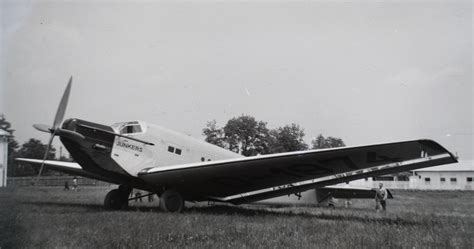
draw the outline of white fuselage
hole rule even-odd
[[[128,136],[142,140],[154,144],[150,145],[117,136],[115,139],[112,151],[111,156],[118,164],[132,176],[137,176],[138,172],[145,168],[168,166],[207,161],[212,161],[242,157],[244,156],[194,138],[156,125],[140,122],[142,129],[140,133],[126,134]]]

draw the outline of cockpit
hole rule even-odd
[[[114,130],[116,133],[123,134],[134,134],[145,133],[146,126],[144,122],[138,121],[132,121],[128,122],[124,122],[116,123],[111,126]]]

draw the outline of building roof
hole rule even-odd
[[[2,129],[0,129],[0,136],[10,136],[12,135],[8,132]]]
[[[474,160],[463,160],[456,163],[443,165],[432,167],[415,170],[417,172],[437,172],[444,171],[442,172],[450,171],[454,172],[465,171],[474,171]]]

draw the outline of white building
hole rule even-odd
[[[420,169],[413,171],[410,176],[401,178],[394,176],[387,176],[374,178],[370,177],[370,178],[353,181],[349,183],[350,186],[374,188],[378,187],[378,183],[383,183],[388,189],[406,189],[435,190],[474,190],[474,160],[464,160],[454,164],[450,164]]]
[[[457,164],[451,164],[445,165],[422,169],[415,171],[416,175],[414,177],[418,177],[417,181],[418,181],[419,188],[426,189],[453,190],[474,190],[474,172],[473,161],[461,161]]]
[[[7,172],[8,152],[8,138],[10,137],[10,133],[7,132],[1,129],[0,130],[0,187],[6,187],[7,183]]]

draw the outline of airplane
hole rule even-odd
[[[360,146],[301,151],[246,157],[228,150],[156,125],[142,121],[121,122],[110,125],[105,125],[75,118],[68,119],[63,122],[72,83],[72,75],[62,97],[52,126],[38,124],[32,125],[38,130],[51,134],[43,159],[17,158],[18,161],[28,162],[40,166],[39,177],[45,165],[54,170],[116,184],[118,188],[107,193],[104,199],[104,205],[107,209],[118,210],[128,206],[130,192],[135,188],[157,194],[160,198],[160,208],[167,212],[181,212],[185,207],[185,201],[194,202],[221,202],[235,204],[251,203],[310,190],[325,194],[338,189],[332,185],[359,179],[445,164],[456,163],[457,159],[453,154],[435,141],[424,139]],[[68,162],[45,160],[55,135],[59,137],[62,143],[76,162]],[[355,196],[358,192],[351,192],[347,189],[339,192]]]

